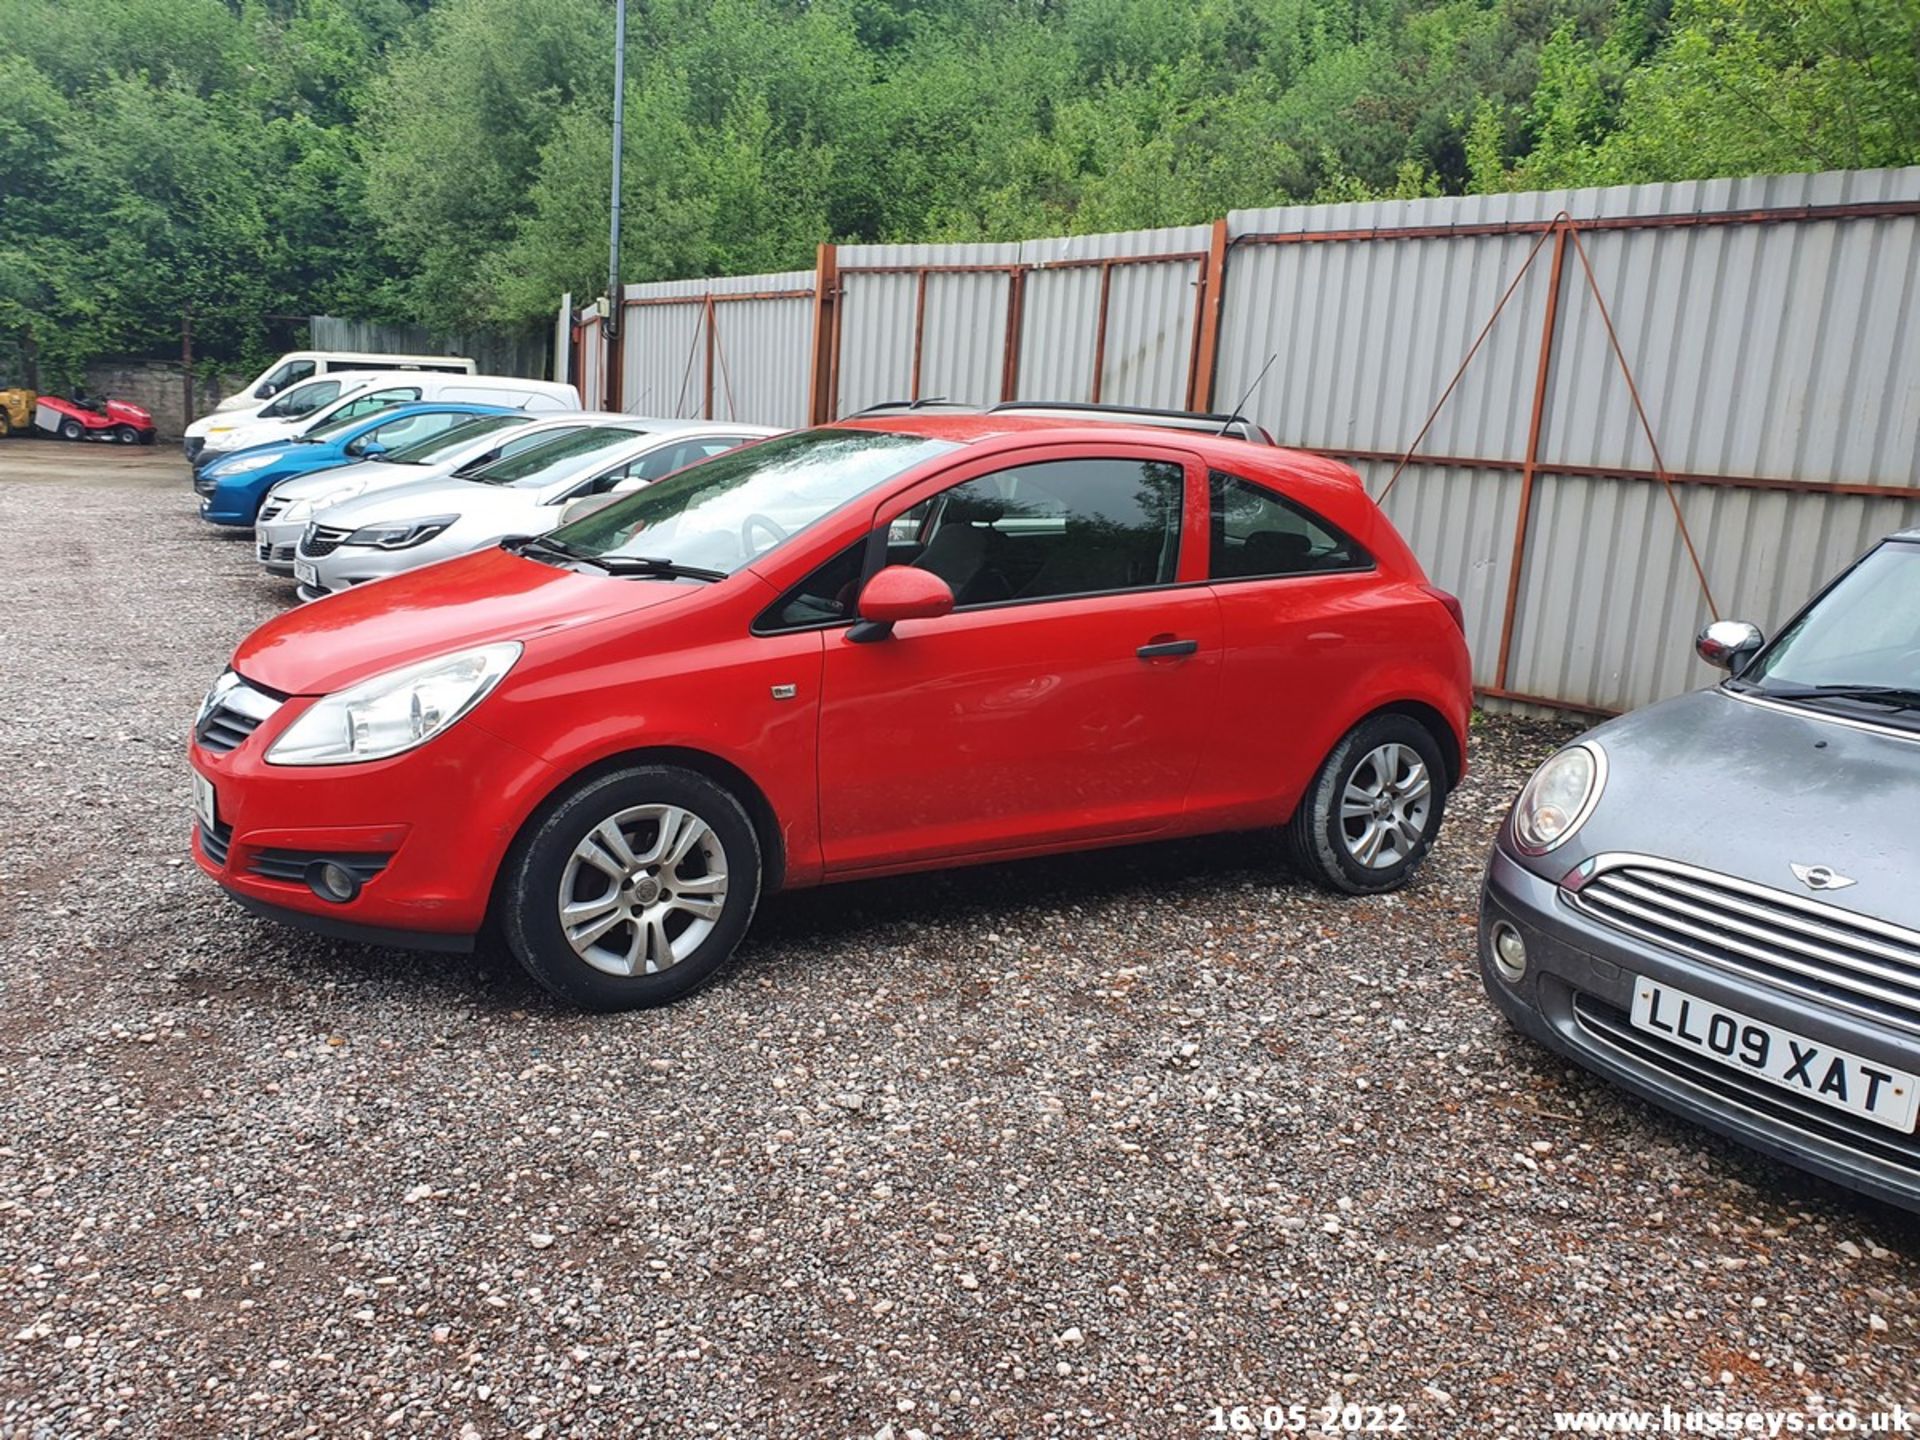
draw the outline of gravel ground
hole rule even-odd
[[[508,970],[316,940],[248,919],[187,863],[186,721],[237,638],[289,599],[256,575],[246,544],[198,523],[177,454],[89,452],[14,441],[0,449],[0,764],[12,823],[0,835],[0,1440],[76,1436],[991,1436],[1208,1434],[1210,1407],[1346,1401],[1406,1407],[1413,1436],[1540,1436],[1557,1406],[1856,1408],[1920,1403],[1920,1228],[1911,1220],[1704,1136],[1590,1080],[1508,1033],[1482,1001],[1470,951],[1478,867],[1504,803],[1565,727],[1490,720],[1425,877],[1401,897],[1337,901],[1290,878],[1268,840],[1241,836],[776,897],[728,976],[681,1008],[605,1020],[559,1011]]]

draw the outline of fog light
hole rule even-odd
[[[1492,931],[1492,952],[1494,967],[1504,980],[1511,984],[1516,984],[1525,976],[1527,965],[1526,946],[1518,929],[1503,921],[1495,924]]]
[[[347,903],[356,897],[360,889],[360,879],[351,871],[335,862],[317,862],[308,869],[307,880],[310,887],[318,897],[336,903]]]

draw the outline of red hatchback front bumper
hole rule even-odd
[[[200,868],[247,907],[332,934],[430,948],[466,948],[484,922],[495,875],[519,825],[554,783],[552,767],[464,718],[416,750],[382,761],[332,766],[272,766],[264,759],[273,742],[311,701],[294,699],[234,749],[217,753],[195,740],[188,751],[191,767],[214,786],[214,824],[195,821],[192,849]],[[325,898],[313,882],[317,866],[331,862],[354,874],[358,891],[345,902]]]

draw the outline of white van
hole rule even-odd
[[[190,463],[198,459],[210,436],[224,436],[255,420],[296,420],[309,416],[338,399],[344,391],[384,376],[386,372],[337,370],[327,376],[294,382],[266,401],[251,401],[245,406],[217,410],[190,423],[183,433],[182,447]]]
[[[295,383],[342,370],[399,370],[473,374],[478,368],[471,358],[452,356],[416,356],[354,352],[316,351],[287,352],[245,386],[217,404],[216,412],[260,406]]]
[[[385,372],[342,376],[343,390],[337,399],[296,417],[257,417],[242,419],[230,429],[209,428],[195,466],[241,449],[282,440],[332,419],[349,418],[413,401],[432,400],[498,405],[543,414],[580,410],[579,393],[569,384],[512,377],[412,372]]]

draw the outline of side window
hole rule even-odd
[[[413,387],[398,387],[370,392],[347,403],[332,418],[354,418],[396,405],[419,399],[420,389]]]
[[[331,403],[338,398],[340,387],[338,382],[324,382],[305,387],[284,414],[293,417],[303,416]]]
[[[1216,470],[1210,474],[1210,578],[1216,580],[1278,577],[1369,568],[1373,559],[1357,544],[1327,522],[1277,493]]]
[[[950,585],[960,607],[1129,590],[1171,583],[1177,577],[1184,470],[1177,462],[1118,458],[1051,461],[999,472],[960,484],[936,497],[926,518],[916,526],[897,520],[889,531],[889,558],[934,572]]]
[[[741,442],[738,438],[708,436],[676,443],[652,452],[633,463],[626,471],[628,475],[651,482],[711,456],[733,448]]]
[[[375,445],[388,449],[426,439],[469,417],[454,411],[407,416],[375,426],[347,446],[348,453],[358,455]]]
[[[864,536],[807,575],[764,612],[755,622],[755,631],[770,633],[853,621],[867,542]]]
[[[256,398],[268,398],[292,384],[310,377],[315,373],[315,363],[310,360],[286,361],[274,370],[254,392]]]

